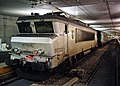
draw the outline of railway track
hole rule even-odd
[[[93,72],[90,74],[88,79],[85,83],[85,85],[89,85],[90,81],[91,81],[98,70],[103,61],[108,53],[108,51],[106,51],[101,57],[100,61],[99,62],[96,67],[95,67]],[[110,47],[109,48],[110,50]]]
[[[91,75],[87,82],[86,81],[85,85],[93,86],[95,86],[100,82],[102,82],[98,85],[101,86],[119,86],[119,56],[120,48],[118,46],[117,42],[112,42],[110,46],[108,51],[107,51],[103,57],[103,58],[97,66],[95,70]],[[105,73],[102,73],[103,70]],[[103,80],[104,80],[104,82],[100,81]],[[100,74],[101,76],[101,77],[99,76]],[[99,78],[100,80],[97,79]],[[98,74],[97,72],[98,70]],[[92,80],[92,84],[91,82]],[[107,75],[104,75],[105,74]],[[97,77],[98,76],[100,77]],[[105,82],[107,83],[104,83]]]
[[[90,80],[91,78],[92,80],[91,75],[93,75],[94,74],[98,67],[98,65],[100,65],[102,60],[106,54],[108,49],[109,49],[109,45],[108,45],[104,46],[104,47],[99,49],[90,55],[89,56],[86,60],[85,58],[85,61],[80,64],[81,65],[76,68],[78,69],[85,70],[83,71],[84,73],[80,78],[80,82],[83,83],[88,83]]]
[[[20,80],[20,77],[16,76],[17,77],[13,77],[4,81],[0,83],[0,86],[5,86],[9,84],[18,80]]]
[[[31,82],[30,80],[31,84],[27,85],[29,86],[29,85],[34,86],[42,85],[43,86],[51,86],[49,85],[54,86],[70,86],[76,83],[88,83],[91,73],[95,74],[92,72],[98,69],[95,67],[99,64],[100,66],[100,61],[102,61],[101,59],[105,57],[102,57],[104,52],[106,52],[107,49],[109,49],[109,45],[107,45],[103,47],[99,49],[98,49],[95,51],[87,55],[83,58],[81,60],[77,61],[77,63],[70,67],[65,71],[67,73],[60,72],[56,73],[49,78],[49,79],[43,81],[35,82]],[[10,83],[9,84],[17,82],[17,80],[19,80],[22,78],[17,78],[19,79],[14,80]],[[27,82],[29,83],[29,81]],[[70,68],[72,69],[69,69]]]
[[[65,74],[61,75],[62,74],[58,75],[57,74],[53,76],[48,80],[42,81],[43,82],[38,82],[34,84],[32,84],[32,86],[36,86],[40,85],[41,86],[41,85],[46,86],[50,86],[48,85],[53,86],[70,86],[76,83],[80,82],[84,83],[82,82],[86,82],[89,80],[87,79],[86,81],[86,76],[88,79],[90,76],[90,72],[93,72],[93,71],[95,68],[95,67],[91,69],[93,70],[89,71],[91,70],[85,70],[89,68],[88,67],[92,66],[93,67],[93,65],[91,65],[86,68],[85,67],[85,66],[91,64],[91,62],[93,62],[94,61],[95,61],[97,66],[100,60],[101,61],[102,56],[105,51],[106,53],[107,48],[108,50],[109,45],[106,46],[96,51],[91,53],[88,55],[87,55],[79,61],[77,63],[79,64],[75,64],[70,68],[75,68],[73,69],[72,69],[66,72],[68,73],[67,77],[66,74],[64,75]],[[99,56],[98,57],[98,59],[95,59],[96,56]],[[92,61],[89,63],[90,64],[87,64],[90,60]],[[95,54],[97,55],[95,56],[94,56]],[[94,57],[94,58],[93,60],[93,55]],[[87,72],[86,73],[86,74],[83,73]],[[89,72],[89,77],[88,75]],[[83,78],[84,76],[85,78]],[[92,58],[92,60],[91,59]]]

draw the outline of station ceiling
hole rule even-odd
[[[102,30],[106,32],[115,35],[119,35],[120,37],[120,0],[0,0],[0,13],[5,15],[20,16],[29,15],[33,12],[34,13],[40,13],[38,14],[42,15],[46,13],[53,12],[57,12],[61,11],[67,14],[68,16],[69,14],[71,18],[74,18],[80,20],[94,28],[98,30]]]

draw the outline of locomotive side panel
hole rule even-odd
[[[72,56],[84,51],[94,47],[97,46],[97,35],[96,37],[97,33],[97,32],[93,30],[92,30],[89,28],[88,28],[81,26],[77,26],[70,24],[68,28],[69,28],[68,31],[69,32],[68,35],[68,46],[69,56]]]
[[[53,68],[57,66],[65,60],[64,56],[65,58],[65,44],[66,46],[65,40],[68,40],[64,38],[66,37],[64,32],[65,26],[66,25],[62,22],[56,22],[56,20],[53,24],[53,28],[54,28],[56,34],[58,35],[55,39],[53,43],[54,51],[54,53],[55,55],[51,61],[52,64],[51,68]]]

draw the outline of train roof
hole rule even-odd
[[[19,17],[17,21],[21,21],[24,20],[22,21],[27,20],[41,19],[56,19],[68,22],[73,23],[78,25],[82,25],[83,26],[88,27],[87,24],[84,23],[78,20],[73,19],[65,17],[66,16],[58,15],[60,16],[56,15],[34,15],[30,16],[27,16]]]

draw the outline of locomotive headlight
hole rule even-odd
[[[47,55],[47,52],[42,49],[37,49],[33,51],[33,54],[36,55],[45,55],[43,56]]]
[[[39,54],[38,53],[38,50],[34,50],[33,53],[35,55]]]
[[[33,54],[36,55],[41,55],[42,51],[42,49],[37,49],[33,51]]]
[[[13,53],[20,54],[21,53],[21,49],[19,48],[14,48],[11,50]]]

